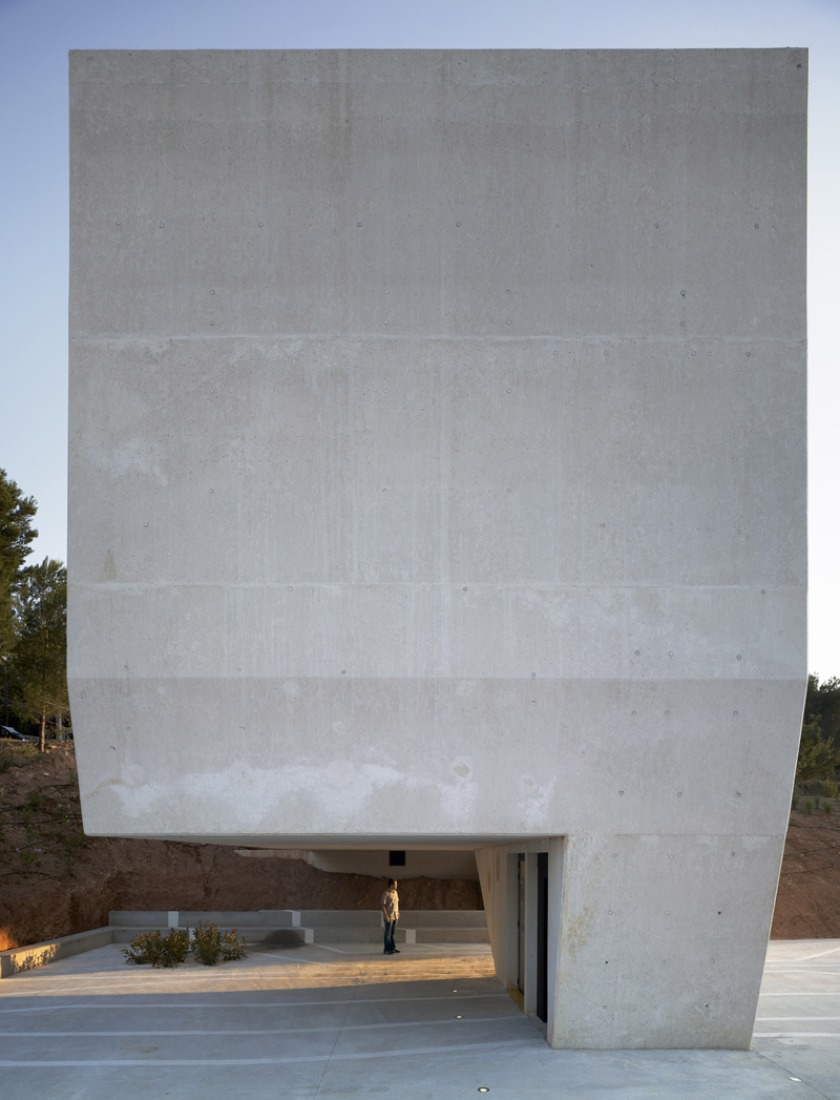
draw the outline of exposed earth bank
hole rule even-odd
[[[0,746],[0,950],[105,925],[110,910],[291,909],[377,909],[383,881],[366,875],[325,874],[300,859],[254,859],[242,857],[229,847],[139,840],[88,838],[83,835],[73,747],[58,747],[41,756],[24,747]],[[840,938],[840,816],[835,805],[832,812],[792,813],[772,930],[774,938]],[[465,880],[402,878],[400,886],[401,906],[406,909],[479,909],[483,906],[478,883]]]

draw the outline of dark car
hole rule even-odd
[[[0,739],[9,740],[19,742],[37,743],[39,738],[35,736],[27,734],[23,734],[11,727],[5,726],[0,726]]]

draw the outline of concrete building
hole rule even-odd
[[[550,1044],[569,1047],[747,1047],[750,1038],[787,822],[805,683],[805,181],[807,54],[801,49],[596,52],[76,52],[71,59],[72,152],[70,580],[70,686],[87,832],[309,849],[337,867],[342,853],[400,851],[446,869],[446,853],[475,853],[499,975],[545,1023]]]

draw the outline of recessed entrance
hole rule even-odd
[[[542,1022],[547,1022],[548,1014],[548,980],[547,976],[548,958],[549,897],[548,884],[548,852],[539,852],[537,856],[537,908],[536,951],[537,955],[536,978],[536,1015]]]
[[[528,1016],[547,1026],[550,1008],[549,977],[552,937],[551,932],[552,920],[556,920],[549,881],[550,849],[552,841],[539,843],[545,850],[508,851],[505,863],[496,865],[505,868],[504,905],[499,917],[507,930],[494,946],[494,952],[498,951],[501,964],[497,972],[504,974],[507,989]],[[492,898],[484,899],[492,911],[494,907]],[[560,845],[558,855],[562,850],[562,838],[558,838]],[[563,866],[561,862],[557,866],[559,874]]]

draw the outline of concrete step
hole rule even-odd
[[[236,929],[249,944],[293,945],[307,943],[380,943],[383,935],[381,914],[375,910],[262,910],[252,911],[116,911],[108,915],[114,943],[129,943],[140,933],[157,930],[164,934],[172,927],[191,928],[203,922],[215,923],[222,929]],[[481,911],[404,911],[398,924],[395,938],[398,943],[488,943],[485,913]]]
[[[299,912],[294,910],[226,911],[177,911],[116,911],[109,913],[109,926],[114,927],[193,927],[201,922],[214,923],[223,928],[239,927],[243,928],[254,927],[287,928],[300,927],[301,923]]]
[[[61,937],[31,945],[0,951],[0,979],[22,972],[38,968],[52,962],[104,946],[113,942],[110,928],[105,927],[88,930],[65,937]]]
[[[287,928],[252,926],[244,927],[240,924],[220,924],[221,930],[235,929],[246,945],[263,944],[290,946],[314,942],[312,929],[301,928]],[[127,926],[110,927],[111,942],[117,944],[129,944],[140,934],[156,930],[165,936],[171,929],[167,926],[154,926],[144,924],[133,927]],[[183,927],[194,927],[194,925],[184,925]]]
[[[381,914],[379,910],[299,910],[301,925],[323,928],[334,928],[375,927],[381,923]]]

